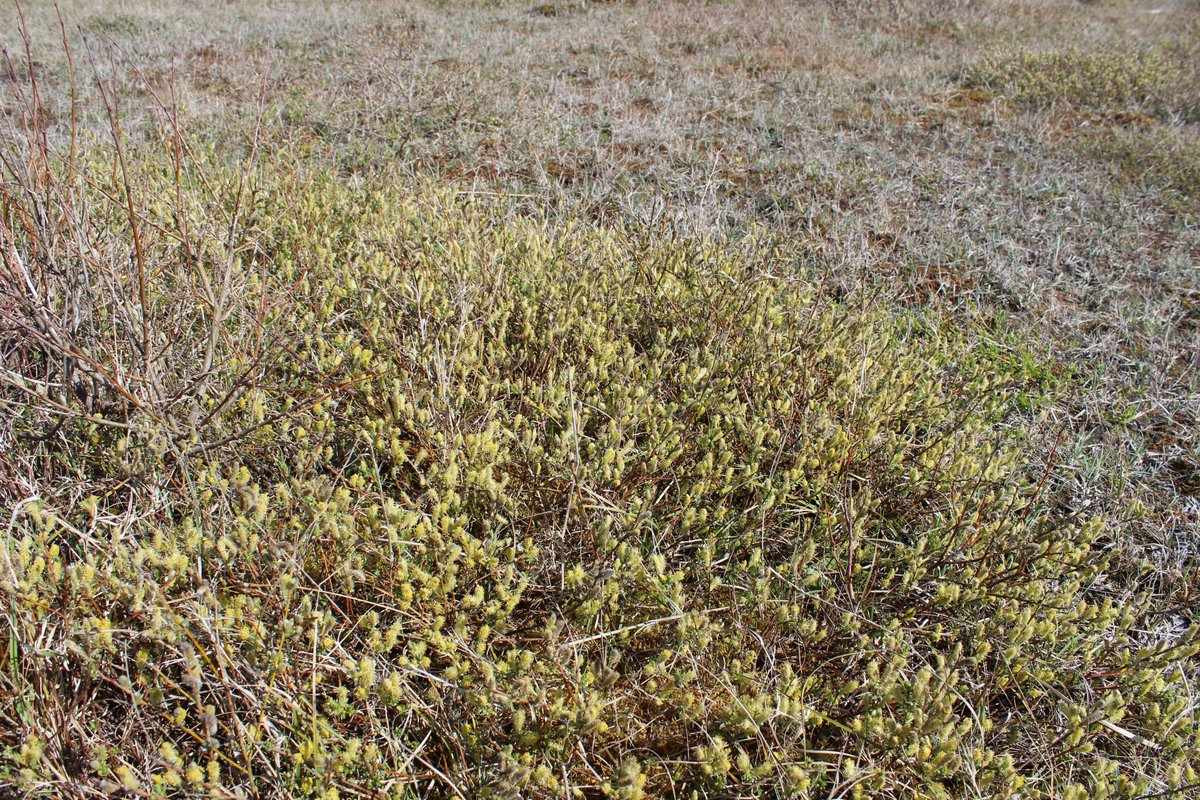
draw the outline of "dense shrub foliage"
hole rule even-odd
[[[1200,631],[1150,636],[1146,602],[1108,576],[1103,523],[1047,508],[1011,423],[1016,393],[939,318],[886,312],[859,299],[836,300],[804,280],[783,252],[584,227],[551,227],[440,191],[420,196],[313,175],[191,178],[168,169],[137,176],[147,210],[137,220],[146,299],[131,317],[153,324],[157,368],[98,293],[73,345],[96,385],[87,410],[30,382],[17,430],[40,435],[58,406],[72,413],[54,435],[13,443],[40,467],[34,483],[7,482],[0,682],[4,785],[44,797],[101,790],[129,797],[1134,797],[1197,782],[1196,720],[1185,690]],[[18,196],[6,199],[7,251],[34,273],[79,244],[45,237],[37,212]],[[8,370],[32,372],[53,345],[19,322],[39,304],[57,314],[68,296],[32,289],[6,311]],[[78,258],[131,259],[130,216],[99,200],[75,205],[89,233]],[[185,229],[202,221],[236,236],[200,248]],[[101,181],[81,194],[121,196]]]
[[[1200,88],[1195,67],[1197,54],[1194,44],[1092,51],[1070,48],[1046,51],[1017,50],[997,53],[965,69],[963,80],[967,86],[1000,92],[1007,98],[1039,107],[1059,106],[1120,112],[1141,111],[1166,120],[1197,121],[1200,117]]]

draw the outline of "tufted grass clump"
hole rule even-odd
[[[961,79],[966,87],[999,93],[1007,98],[1036,108],[1063,107],[1070,109],[1144,113],[1168,121],[1177,120],[1194,122],[1200,119],[1200,79],[1195,68],[1196,52],[1194,46],[1163,45],[1151,47],[1083,50],[1074,47],[1045,51],[1020,50],[999,53],[984,59],[967,69]]]
[[[940,317],[888,311],[856,298],[834,299],[796,272],[786,250],[542,221],[436,189],[414,194],[287,162],[223,170],[201,153],[187,163],[130,155],[141,211],[122,216],[112,160],[98,159],[75,185],[94,267],[126,264],[139,225],[146,294],[157,352],[162,396],[104,366],[147,361],[100,292],[72,346],[90,353],[100,404],[37,389],[50,343],[10,324],[6,370],[32,376],[24,394],[5,383],[5,405],[26,408],[17,457],[41,470],[5,486],[4,631],[0,635],[0,784],[27,796],[220,797],[1135,797],[1181,791],[1198,781],[1197,720],[1188,695],[1200,629],[1150,636],[1151,600],[1111,568],[1104,522],[1051,507],[1016,426],[1032,395]],[[203,266],[221,263],[229,284],[215,338],[212,312],[184,313],[180,298]],[[44,240],[12,225],[5,265],[30,264]],[[180,245],[199,221],[234,234],[210,253]],[[5,221],[36,216],[11,196]]]

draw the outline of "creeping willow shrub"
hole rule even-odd
[[[1019,50],[995,54],[969,67],[961,77],[966,86],[1001,93],[1011,99],[1037,107],[1059,106],[1107,111],[1139,111],[1166,119],[1178,118],[1188,122],[1200,119],[1200,75],[1196,70],[1197,51],[1193,45],[1161,46],[1137,49],[1083,50],[1073,48],[1045,51]]]
[[[939,323],[831,299],[790,271],[786,253],[519,219],[440,191],[412,196],[385,187],[351,188],[325,173],[298,180],[252,170],[254,262],[231,302],[262,320],[255,379],[228,395],[182,395],[238,435],[168,457],[151,441],[102,431],[91,417],[72,417],[52,439],[23,443],[18,458],[41,458],[90,490],[84,498],[46,480],[10,503],[1,581],[7,622],[0,637],[0,782],[29,796],[398,797],[1135,797],[1197,782],[1196,719],[1185,688],[1200,630],[1152,641],[1140,633],[1151,603],[1109,580],[1101,521],[1052,516],[1007,424],[1012,394]],[[143,164],[146,228],[170,231],[176,205],[211,196],[205,186]],[[142,243],[157,269],[152,291],[168,297],[190,262],[169,237]],[[95,316],[98,335],[121,337],[111,317]]]

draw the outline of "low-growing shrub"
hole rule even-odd
[[[353,185],[282,159],[271,170],[177,172],[172,161],[140,163],[136,214],[151,304],[168,303],[195,265],[180,246],[182,214],[241,184],[252,199],[236,240],[211,256],[235,264],[227,316],[252,321],[218,345],[230,377],[183,387],[178,401],[197,409],[186,432],[159,406],[83,407],[64,395],[64,423],[49,436],[19,440],[5,457],[46,468],[7,493],[0,678],[1,782],[29,796],[464,797],[1134,797],[1196,782],[1196,720],[1185,689],[1200,634],[1195,628],[1157,641],[1142,632],[1150,602],[1109,578],[1102,522],[1047,509],[1009,423],[1015,396],[946,324],[829,297],[790,270],[786,253],[583,226],[550,226],[439,190],[413,196],[384,185]],[[102,166],[78,184],[96,258],[129,259],[130,218],[112,214]],[[19,227],[37,196],[8,197],[5,270],[37,252]],[[7,383],[5,405],[27,409],[19,424],[40,433],[47,392],[19,395]],[[129,335],[98,301],[83,348]],[[179,342],[203,342],[210,328],[203,310],[172,318]],[[9,338],[6,369],[18,373],[35,344]],[[203,355],[181,345],[177,375],[194,375]]]
[[[1197,784],[1197,721],[1191,693],[1200,629],[1173,627],[1126,570],[1114,571],[1104,525],[1046,500],[1049,467],[1034,469],[1017,421],[1037,409],[1059,373],[1018,342],[996,338],[979,347],[942,314],[892,311],[856,296],[836,298],[803,276],[786,248],[540,220],[436,186],[413,194],[376,177],[350,179],[287,154],[220,165],[228,155],[195,151],[166,113],[164,155],[125,149],[115,99],[102,93],[116,149],[75,140],[60,159],[33,84],[11,109],[22,124],[0,136],[0,376],[4,626],[0,630],[0,794],[28,797],[1072,797],[1182,796]]]
[[[1200,136],[1189,130],[1102,130],[1082,139],[1081,150],[1108,165],[1117,176],[1125,178],[1154,192],[1173,207],[1194,212],[1200,203]]]
[[[1162,119],[1200,120],[1200,76],[1195,67],[1196,54],[1194,45],[1115,50],[1082,50],[1073,48],[1045,51],[1020,50],[995,54],[967,68],[960,81],[968,88],[992,91],[1012,100],[1039,108],[1058,107],[1117,111],[1140,110]]]

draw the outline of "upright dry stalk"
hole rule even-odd
[[[250,181],[259,147],[257,127],[247,164],[226,176],[190,146],[172,91],[165,103],[146,76],[112,47],[106,75],[88,48],[107,140],[87,149],[111,165],[111,172],[81,163],[84,146],[74,62],[64,20],[58,19],[71,87],[69,129],[53,130],[54,117],[47,109],[23,12],[18,5],[25,45],[22,65],[4,53],[9,100],[16,113],[0,136],[0,382],[0,404],[9,408],[21,441],[43,445],[70,433],[69,421],[128,431],[126,445],[135,448],[155,443],[147,468],[159,474],[170,462],[236,441],[250,431],[223,428],[223,416],[270,369],[268,320],[272,309],[287,298],[248,295],[259,245],[252,229],[255,198]],[[152,99],[146,111],[157,119],[159,139],[136,151],[128,145],[129,126],[120,91],[124,71],[131,72]]]

